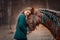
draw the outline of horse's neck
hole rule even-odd
[[[41,23],[50,30],[54,37],[56,37],[56,32],[57,22],[54,22],[54,20],[51,20],[47,17],[43,17],[42,15],[42,19]],[[56,21],[57,21],[57,20],[56,19]]]

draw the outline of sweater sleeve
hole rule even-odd
[[[24,15],[20,15],[18,19],[18,24],[17,25],[21,31],[22,32],[25,34],[27,33],[26,22],[25,16]]]

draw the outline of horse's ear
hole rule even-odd
[[[31,13],[34,14],[34,7],[31,8]]]

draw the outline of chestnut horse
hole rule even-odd
[[[34,8],[32,9],[32,14],[29,17],[27,17],[27,24],[28,24],[28,27],[30,31],[34,31],[36,28],[37,25],[39,25],[39,24],[43,24],[45,27],[47,27],[56,39],[56,34],[57,32],[56,32],[56,28],[58,24],[57,24],[58,22],[57,22],[57,18],[56,15],[53,14],[54,12],[53,11],[49,11],[49,10],[46,11],[44,9],[42,10],[42,9],[36,9],[36,10]],[[44,11],[46,14],[44,14]],[[48,16],[47,13],[48,13]],[[51,13],[49,14],[49,13]],[[51,14],[51,15],[50,15]],[[50,18],[51,17],[51,18]]]

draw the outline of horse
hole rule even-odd
[[[56,23],[54,19],[55,18],[55,15],[53,13],[56,13],[52,11],[49,11],[49,10],[45,11],[45,9],[43,9],[44,12],[42,12],[42,9],[36,9],[34,14],[32,14],[27,18],[27,24],[28,24],[28,27],[30,31],[34,31],[38,25],[40,24],[44,25],[46,28],[48,28],[53,36],[56,38],[56,25],[57,25],[57,20],[56,20]],[[44,12],[48,13],[49,15],[44,14]],[[52,19],[50,19],[50,16]],[[50,14],[52,14],[51,16]],[[49,13],[50,13],[50,14]],[[54,17],[53,17],[54,16]],[[57,18],[56,19],[57,19]]]

